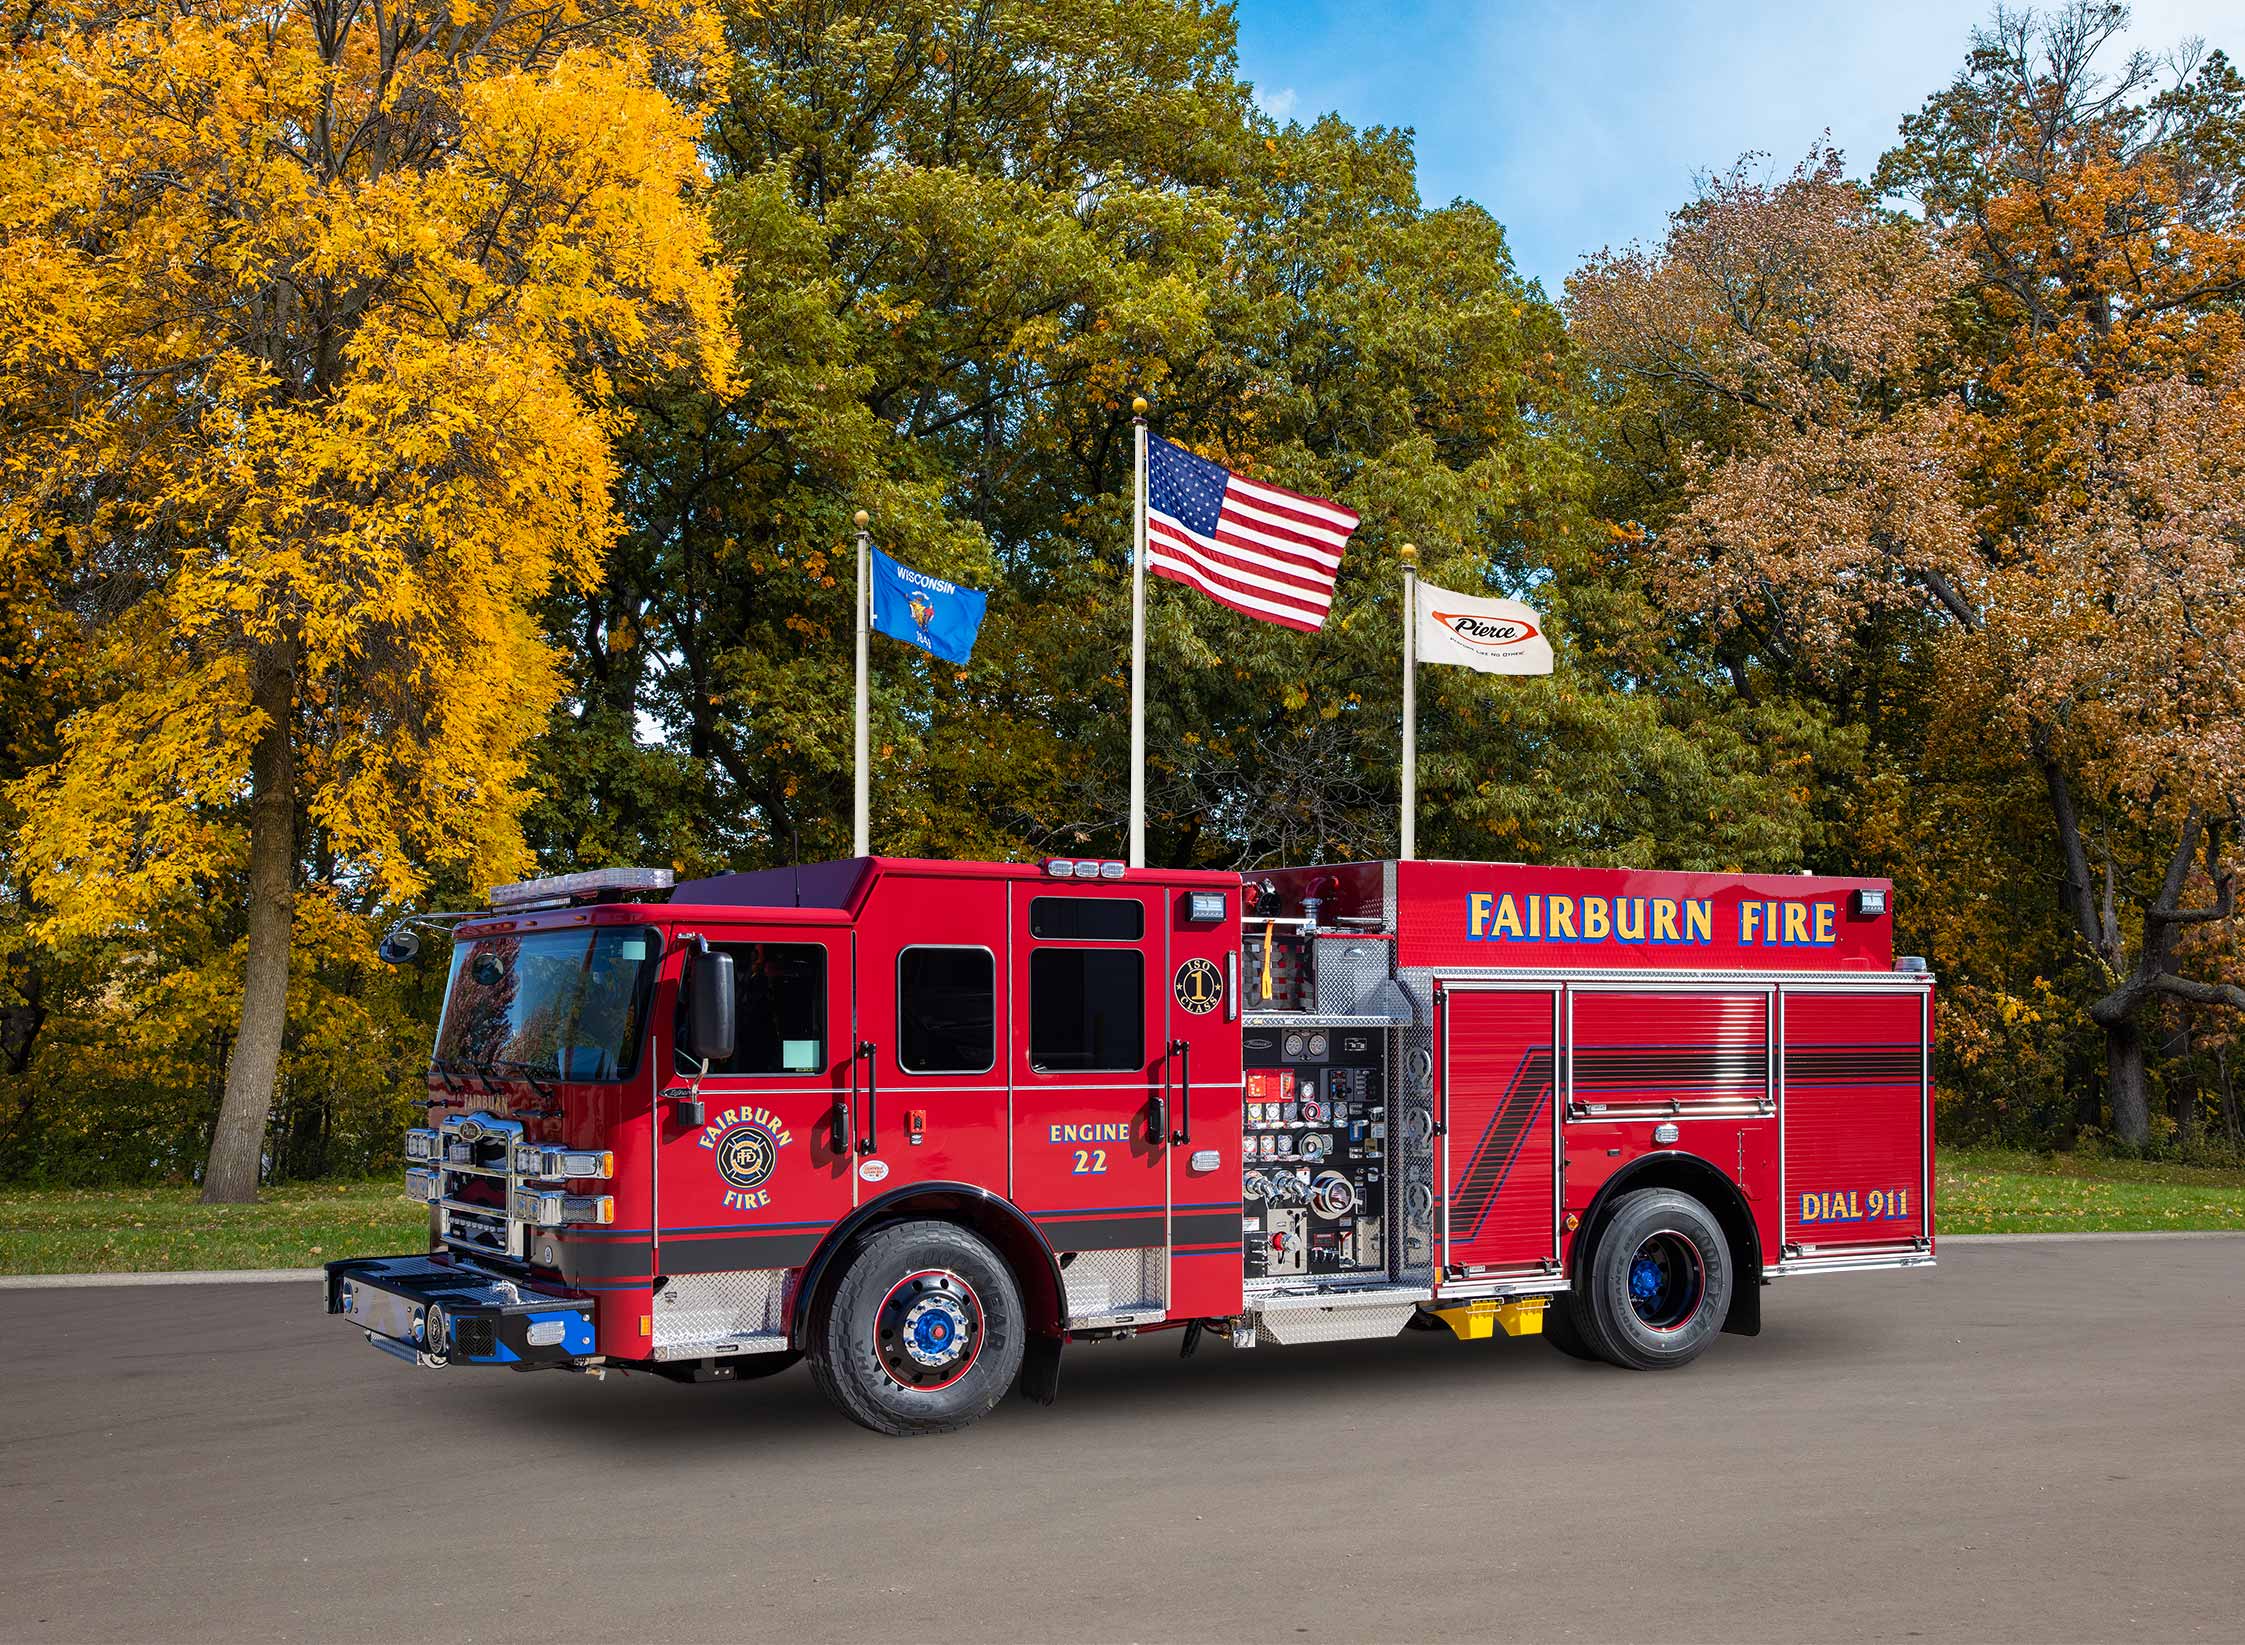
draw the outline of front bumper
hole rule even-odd
[[[478,1364],[522,1367],[582,1364],[594,1358],[595,1329],[592,1303],[539,1294],[512,1280],[416,1254],[348,1259],[326,1263],[326,1309],[363,1329],[371,1345],[419,1365]]]

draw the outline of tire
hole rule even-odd
[[[808,1352],[813,1378],[824,1395],[852,1420],[879,1433],[896,1436],[946,1432],[964,1427],[992,1409],[1016,1380],[1024,1356],[1026,1329],[1019,1288],[1006,1262],[983,1240],[954,1224],[922,1220],[877,1229],[854,1248],[838,1277],[814,1311]]]
[[[1627,1193],[1615,1205],[1576,1281],[1581,1297],[1572,1314],[1585,1346],[1613,1364],[1636,1370],[1670,1369],[1694,1360],[1719,1333],[1730,1302],[1734,1276],[1728,1244],[1716,1220],[1699,1201],[1672,1189],[1654,1188]]]
[[[763,1379],[783,1373],[801,1362],[804,1357],[801,1351],[787,1350],[739,1357],[733,1360],[734,1380],[743,1382]]]

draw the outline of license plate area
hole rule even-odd
[[[349,1319],[379,1345],[417,1357],[423,1364],[565,1365],[595,1355],[592,1304],[541,1294],[509,1279],[435,1261],[423,1254],[350,1259],[327,1264],[327,1311]]]

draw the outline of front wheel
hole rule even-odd
[[[1730,1303],[1733,1275],[1727,1242],[1712,1215],[1697,1200],[1671,1189],[1638,1189],[1620,1198],[1577,1278],[1582,1295],[1574,1316],[1587,1344],[1612,1363],[1640,1371],[1671,1368],[1693,1361],[1719,1333]]]
[[[937,1221],[914,1221],[879,1229],[859,1244],[814,1316],[808,1355],[817,1386],[851,1419],[877,1432],[896,1436],[949,1431],[966,1425],[995,1407],[1020,1371],[1025,1345],[1022,1301],[1011,1270],[989,1245],[963,1228]]]

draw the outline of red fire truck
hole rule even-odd
[[[427,1251],[329,1263],[326,1306],[406,1361],[737,1381],[808,1360],[820,1387],[855,1421],[894,1435],[961,1427],[1013,1389],[1050,1404],[1064,1344],[1176,1328],[1188,1353],[1212,1327],[1238,1347],[1388,1336],[1408,1327],[1542,1335],[1565,1353],[1644,1370],[1687,1364],[1721,1331],[1758,1332],[1762,1287],[1783,1276],[1932,1265],[1931,980],[1920,960],[1894,957],[1886,882],[1407,861],[1239,873],[1144,869],[1089,858],[1006,865],[865,858],[679,883],[646,869],[569,875],[501,888],[488,910],[454,919],[451,978],[428,1080],[427,1123],[407,1134],[408,1191],[430,1207]],[[403,927],[384,944],[393,960],[418,947]]]

